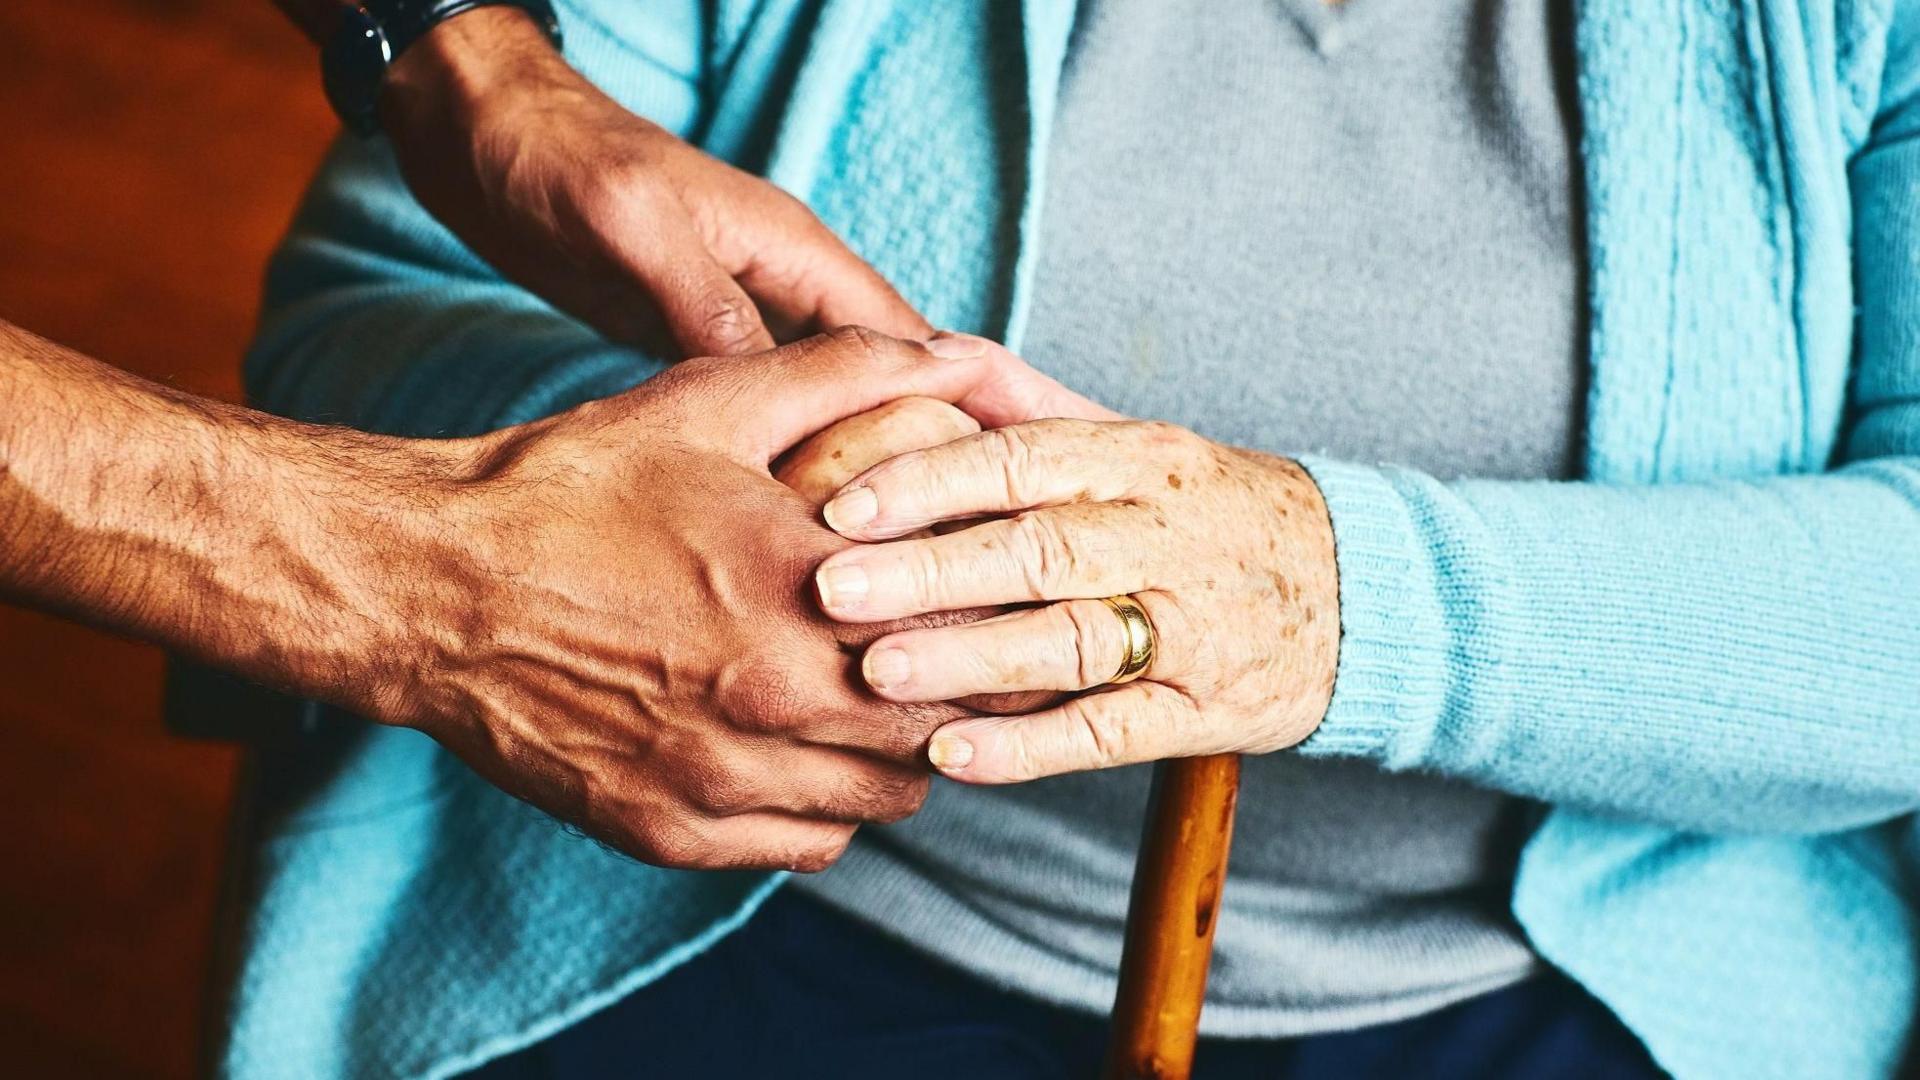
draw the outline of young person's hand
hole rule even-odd
[[[969,714],[953,704],[894,704],[865,692],[854,668],[872,629],[840,626],[822,616],[811,599],[812,568],[848,543],[822,525],[815,505],[771,477],[770,466],[815,429],[903,397],[933,397],[1002,421],[1022,385],[1053,385],[969,339],[941,339],[935,349],[972,354],[954,358],[864,330],[843,330],[752,357],[690,360],[626,394],[472,442],[470,476],[410,494],[426,513],[406,542],[383,544],[392,580],[407,584],[402,620],[375,643],[354,709],[431,734],[494,783],[646,861],[666,866],[817,869],[834,861],[859,823],[895,820],[917,809],[926,792],[925,739],[937,724]]]
[[[865,692],[853,667],[875,628],[837,625],[819,614],[810,593],[813,567],[849,544],[821,524],[817,502],[836,472],[800,495],[772,477],[769,468],[820,427],[854,417],[844,441],[863,456],[887,456],[902,444],[855,435],[881,427],[934,443],[978,423],[1007,424],[1067,408],[1080,399],[981,339],[940,336],[923,345],[850,328],[751,357],[690,360],[628,393],[471,440],[400,439],[285,420],[147,383],[0,323],[0,526],[0,596],[139,637],[261,683],[429,733],[498,785],[644,860],[671,866],[817,868],[835,859],[858,822],[893,820],[916,809],[926,790],[925,738],[937,724],[970,714],[957,704],[894,704]]]
[[[766,181],[725,164],[617,104],[568,65],[529,17],[511,7],[493,6],[465,12],[435,27],[394,62],[383,91],[380,116],[406,178],[417,199],[496,270],[618,342],[646,346],[670,357],[750,354],[806,334],[857,323],[901,338],[922,339],[932,330],[916,311],[796,199]]]

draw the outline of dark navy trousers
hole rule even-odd
[[[1104,1018],[1061,1009],[992,987],[913,951],[795,892],[779,893],[744,927],[701,956],[607,1009],[514,1056],[494,1062],[472,1075],[489,1080],[583,1080],[587,1078],[802,1078],[808,1080],[1064,1080],[1096,1077],[1107,1037]],[[1283,1040],[1202,1040],[1195,1063],[1195,1080],[1629,1080],[1662,1076],[1638,1041],[1604,1006],[1562,975],[1549,973],[1421,1017],[1355,1031]]]

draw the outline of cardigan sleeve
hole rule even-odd
[[[248,396],[265,409],[297,418],[387,433],[420,436],[462,436],[525,421],[628,388],[662,368],[659,360],[616,346],[497,275],[413,200],[384,141],[344,137],[335,145],[268,271],[262,323],[245,365]],[[641,5],[561,4],[568,59],[623,105],[684,137],[699,122],[707,14],[704,0],[677,0]],[[612,30],[602,21],[612,15],[625,22]]]
[[[1901,39],[1915,36],[1916,20],[1903,15],[1895,30],[1874,132],[1851,166],[1859,324],[1848,433],[1832,470],[1820,475],[1637,487],[1585,483],[1441,482],[1413,472],[1310,459],[1305,463],[1324,491],[1336,533],[1343,630],[1334,696],[1322,727],[1299,750],[1306,755],[1370,758],[1389,768],[1434,771],[1547,802],[1685,829],[1724,832],[1822,832],[1870,824],[1920,808],[1920,51]]]

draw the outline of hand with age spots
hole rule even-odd
[[[365,554],[408,591],[370,606],[366,638],[341,665],[284,679],[290,686],[348,685],[355,696],[332,699],[372,718],[429,733],[490,781],[643,861],[673,867],[818,869],[834,862],[860,823],[897,820],[917,810],[929,784],[923,748],[938,725],[974,714],[958,704],[895,704],[862,691],[853,664],[878,627],[841,625],[822,617],[807,590],[813,569],[848,544],[819,523],[818,504],[777,483],[834,451],[817,440],[793,450],[823,427],[847,420],[843,436],[874,458],[978,429],[976,422],[1004,424],[1072,408],[1078,397],[980,340],[937,336],[923,345],[849,327],[754,356],[690,360],[625,393],[550,418],[439,448],[457,464],[445,477],[400,474],[393,499],[401,540],[377,532]],[[855,436],[891,416],[889,442]],[[929,411],[937,397],[942,427],[911,422]],[[917,626],[969,617],[944,613]]]
[[[874,640],[863,657],[862,674],[876,693],[895,702],[932,702],[994,692],[1091,690],[1027,715],[968,718],[946,724],[930,742],[929,756],[945,775],[967,782],[1000,783],[1179,756],[1279,750],[1297,744],[1315,730],[1330,700],[1339,638],[1338,587],[1330,522],[1318,488],[1292,460],[1221,445],[1168,423],[1051,418],[1008,426],[893,457],[856,477],[825,506],[826,521],[846,538],[870,542],[827,558],[815,576],[822,607],[836,621],[865,624],[954,609],[1026,604],[1016,611],[969,624],[898,631]],[[1099,598],[1132,594],[1156,628],[1157,658],[1139,681],[1104,689],[1125,656],[1124,625]],[[916,535],[933,524],[1001,516],[943,536]]]
[[[957,407],[931,397],[906,397],[844,420],[814,435],[782,459],[773,475],[817,507],[822,506],[844,485],[869,468],[899,454],[940,445],[981,431],[980,423]],[[1057,692],[970,695],[955,702],[962,706],[992,713],[1023,712],[1061,699]],[[1086,401],[1064,403],[1075,412],[1103,411]],[[941,532],[966,526],[956,524],[941,526]],[[1005,609],[984,609],[980,618]],[[935,535],[930,529],[913,535]]]

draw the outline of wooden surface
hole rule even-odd
[[[1159,762],[1134,878],[1105,1075],[1106,1080],[1183,1080],[1190,1075],[1220,902],[1226,875],[1240,775],[1240,756],[1229,754]]]
[[[195,391],[231,398],[238,394],[237,360],[249,334],[263,261],[331,132],[309,49],[264,0],[62,0],[56,3],[0,2],[0,317],[116,364]],[[233,763],[228,750],[169,739],[159,727],[160,659],[157,652],[21,612],[0,609],[0,937],[0,1058],[13,1076],[188,1076],[193,1067],[203,969]]]

